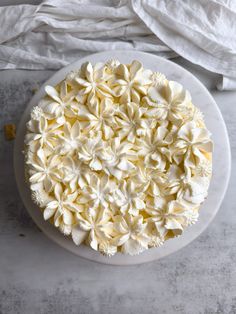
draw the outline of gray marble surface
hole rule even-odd
[[[185,314],[236,313],[236,234],[235,195],[236,179],[235,175],[236,161],[236,92],[219,92],[214,89],[218,76],[193,65],[179,58],[177,62],[195,74],[209,89],[219,106],[225,119],[231,141],[232,157],[232,174],[229,188],[220,210],[211,225],[199,238],[183,249],[159,261],[136,266],[121,267],[104,265],[93,263],[73,255],[53,243],[40,232],[27,213],[21,201],[16,188],[13,170],[13,142],[4,141],[3,125],[7,123],[18,123],[26,105],[32,96],[35,89],[53,73],[49,71],[34,72],[26,71],[0,71],[0,114],[1,118],[0,153],[1,174],[0,181],[0,314],[30,313],[75,313],[79,314],[102,313],[141,313],[178,313]]]

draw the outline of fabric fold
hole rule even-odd
[[[59,0],[47,0],[38,5],[20,5],[4,7],[0,7],[0,69],[58,69],[82,57],[94,52],[106,50],[138,50],[156,54],[165,58],[173,58],[179,55],[190,61],[218,74],[222,74],[222,80],[217,87],[221,90],[236,89],[236,34],[235,30],[236,10],[236,2],[231,0],[184,0],[177,0],[173,1],[165,0],[154,1],[150,0],[99,0],[95,2],[90,0],[69,0],[65,1]]]

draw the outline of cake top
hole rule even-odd
[[[133,255],[152,247],[160,246],[167,239],[180,235],[185,227],[197,221],[199,207],[206,197],[211,175],[211,160],[212,144],[209,132],[205,126],[202,113],[192,103],[190,94],[179,83],[167,80],[163,74],[144,69],[140,62],[134,61],[130,64],[121,64],[115,59],[104,64],[100,63],[93,65],[89,62],[82,65],[80,69],[71,73],[55,87],[45,86],[46,95],[32,111],[25,138],[26,171],[34,202],[42,209],[45,220],[49,220],[66,235],[71,235],[76,244],[84,243],[106,255],[110,256],[119,251]]]

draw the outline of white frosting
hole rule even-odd
[[[110,257],[118,252],[134,255],[152,247],[158,247],[171,237],[179,236],[187,226],[196,222],[200,205],[206,197],[212,171],[212,144],[209,131],[205,127],[202,113],[192,104],[190,94],[179,83],[167,80],[163,74],[144,69],[139,61],[134,61],[130,64],[122,64],[117,60],[111,60],[103,64],[99,63],[93,66],[89,62],[68,75],[65,79],[55,87],[45,86],[46,95],[32,111],[25,138],[26,173],[32,193],[32,199],[43,211],[44,218],[52,223],[65,235],[71,235],[73,240],[77,245],[84,243]]]

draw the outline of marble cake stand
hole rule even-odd
[[[130,265],[143,263],[159,259],[172,253],[182,248],[199,236],[210,223],[216,214],[220,206],[226,191],[230,175],[231,161],[230,146],[226,128],[222,115],[214,100],[208,91],[197,78],[180,66],[172,62],[150,54],[132,51],[107,51],[85,57],[62,69],[52,76],[33,97],[23,115],[18,128],[14,151],[14,164],[16,180],[20,194],[26,208],[33,219],[40,229],[51,239],[66,249],[84,258],[97,262],[114,265]],[[135,59],[141,61],[146,69],[147,68],[164,73],[169,80],[175,80],[181,83],[184,87],[190,91],[193,99],[193,103],[199,107],[204,114],[207,127],[211,131],[214,144],[213,167],[213,174],[208,197],[201,208],[199,221],[195,225],[188,227],[181,237],[168,240],[162,247],[150,249],[137,256],[126,256],[119,253],[110,258],[105,257],[84,245],[76,246],[72,241],[70,237],[65,237],[54,227],[44,220],[40,210],[32,201],[30,196],[29,189],[24,179],[24,158],[22,152],[23,148],[24,136],[26,129],[25,124],[29,119],[29,115],[31,110],[45,94],[44,89],[44,85],[55,85],[63,79],[71,71],[80,67],[83,62],[90,61],[91,63],[104,62],[113,58],[119,59],[123,63],[128,63]]]

